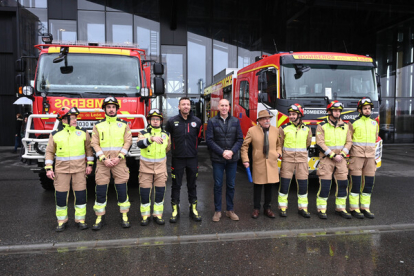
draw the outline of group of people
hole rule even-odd
[[[213,169],[215,211],[212,220],[217,223],[222,217],[222,194],[224,171],[226,175],[226,217],[235,221],[240,220],[234,210],[234,199],[237,162],[241,156],[244,167],[253,169],[253,193],[254,209],[251,217],[256,218],[260,215],[262,186],[264,186],[264,216],[276,218],[271,209],[272,184],[280,182],[278,197],[279,216],[287,217],[289,187],[294,174],[298,188],[298,209],[301,216],[309,219],[308,202],[308,149],[311,145],[312,135],[311,129],[301,120],[304,116],[303,108],[297,103],[289,107],[289,123],[279,128],[270,125],[270,121],[273,116],[267,109],[259,112],[256,125],[249,129],[244,140],[239,120],[229,114],[230,105],[228,100],[221,99],[218,106],[219,113],[208,121],[206,138]],[[76,107],[62,107],[58,112],[59,127],[51,133],[46,150],[45,168],[48,177],[54,180],[56,202],[57,232],[65,230],[68,222],[67,200],[71,181],[75,199],[75,221],[80,229],[89,228],[85,222],[86,210],[86,176],[91,174],[94,163],[94,150],[97,162],[95,174],[96,190],[94,209],[97,218],[91,229],[100,230],[105,224],[108,184],[113,176],[120,213],[120,225],[125,228],[131,227],[128,216],[130,205],[127,187],[129,173],[125,158],[132,143],[132,135],[128,124],[117,117],[119,103],[115,97],[107,97],[103,102],[102,107],[106,117],[95,124],[90,138],[88,132],[76,126],[79,112]],[[327,106],[328,117],[316,127],[316,145],[319,149],[320,157],[317,173],[321,181],[317,197],[318,218],[326,219],[327,200],[329,195],[333,174],[337,185],[335,213],[343,217],[375,218],[369,209],[375,174],[375,145],[378,135],[378,124],[370,118],[373,104],[369,98],[363,98],[358,103],[357,109],[360,114],[356,119],[346,124],[340,118],[344,105],[336,100]],[[147,115],[148,127],[139,133],[137,146],[141,149],[139,176],[141,226],[147,226],[151,220],[163,226],[164,199],[167,179],[167,151],[172,151],[171,174],[172,181],[171,194],[172,213],[169,222],[176,223],[180,216],[180,194],[184,173],[186,174],[190,217],[195,221],[203,220],[197,209],[197,189],[198,163],[197,154],[202,131],[201,120],[192,114],[190,98],[182,97],[179,101],[179,114],[169,119],[163,130],[163,115],[158,109],[152,109]],[[349,190],[350,214],[345,210]],[[283,159],[279,178],[278,160]],[[348,185],[348,169],[352,183]],[[251,147],[251,161],[248,153]],[[152,209],[151,199],[155,200]],[[349,165],[346,158],[349,154]]]

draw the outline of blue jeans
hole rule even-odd
[[[235,180],[237,168],[237,162],[228,162],[224,163],[212,162],[213,169],[214,187],[214,197],[215,211],[217,212],[221,211],[222,199],[222,191],[224,171],[226,171],[226,199],[227,211],[233,211],[234,206],[233,201],[235,188]]]

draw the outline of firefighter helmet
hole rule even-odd
[[[102,105],[102,109],[105,109],[106,105],[110,104],[114,104],[118,110],[120,107],[118,100],[114,97],[112,96],[110,96],[106,98],[103,101]]]
[[[61,108],[60,108],[57,113],[57,118],[58,120],[62,120],[65,116],[76,115],[78,115],[80,113],[76,106],[71,108],[65,106]]]
[[[151,117],[158,117],[162,120],[163,119],[163,115],[162,114],[159,110],[160,109],[151,109],[147,116],[148,121]]]
[[[333,101],[329,104],[328,105],[326,111],[332,110],[334,109],[338,109],[342,111],[344,107],[344,106],[340,101],[339,103],[336,99],[335,101]]]
[[[295,112],[301,115],[301,117],[304,117],[304,111],[301,105],[297,103],[296,103],[292,105],[291,105],[288,110],[288,112]]]
[[[372,101],[369,97],[363,97],[363,98],[359,100],[357,106],[357,110],[359,109],[363,109],[361,108],[366,105],[370,105],[373,110],[374,106],[374,105]]]

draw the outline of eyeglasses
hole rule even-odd
[[[161,121],[161,119],[159,118],[153,118],[155,117],[151,118],[151,121]]]

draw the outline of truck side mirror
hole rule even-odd
[[[18,72],[24,72],[25,70],[26,65],[25,61],[21,59],[17,59],[15,63],[15,70]]]
[[[160,95],[164,95],[165,89],[164,83],[164,79],[160,77],[154,77],[153,81],[154,87],[154,95],[158,96]]]
[[[268,101],[268,93],[261,92],[260,94],[259,92],[259,100],[260,102],[264,102]]]
[[[160,63],[154,63],[153,66],[153,73],[156,75],[163,75],[164,73],[164,65]]]
[[[267,84],[266,71],[263,71],[258,74],[258,90],[260,91],[264,91],[262,90],[267,89]]]

